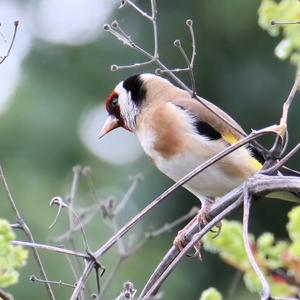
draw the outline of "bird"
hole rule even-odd
[[[244,137],[245,132],[237,122],[221,109],[212,103],[202,98],[200,102],[191,96],[189,92],[176,86],[168,80],[160,76],[150,73],[134,74],[117,84],[107,99],[105,104],[108,116],[100,132],[99,139],[120,126],[136,135],[145,153],[153,164],[163,173],[176,182],[202,163],[237,142]],[[196,217],[198,221],[205,220],[205,216],[213,202],[241,184],[261,170],[265,159],[258,149],[251,145],[247,144],[219,160],[184,184],[183,187],[196,196],[201,202],[201,209]],[[174,242],[177,247],[181,249],[186,230],[192,223],[191,221],[183,230],[179,231],[178,235]],[[300,198],[297,194],[286,193],[287,200],[300,202]],[[290,171],[292,175],[300,176],[297,171]]]

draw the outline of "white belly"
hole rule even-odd
[[[204,171],[194,177],[183,186],[199,198],[204,197],[219,197],[225,194],[240,184],[243,181],[236,178],[231,178],[226,175],[219,169],[217,164],[214,164]],[[164,158],[158,157],[155,161],[156,165],[162,172],[175,181],[179,180],[197,167],[206,160],[195,160],[190,156],[179,156],[175,156],[170,160],[165,160]]]
[[[179,180],[197,167],[207,159],[201,156],[201,151],[194,152],[194,151],[187,152],[184,154],[178,154],[173,156],[169,159],[165,158],[156,151],[153,146],[155,142],[155,136],[149,131],[141,134],[137,133],[142,146],[147,155],[153,160],[157,168],[163,173],[175,181]],[[194,177],[185,184],[184,187],[200,199],[204,197],[218,197],[222,196],[243,182],[242,178],[231,177],[226,174],[218,167],[218,163],[215,163],[207,169]],[[211,144],[206,145],[207,141],[199,141],[197,137],[196,147],[203,147],[203,142],[205,147],[211,147]]]

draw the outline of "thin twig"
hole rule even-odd
[[[61,210],[63,207],[67,207],[67,206],[64,202],[62,198],[58,196],[54,196],[50,201],[49,205],[50,207],[54,204],[58,205],[58,210],[56,215],[53,221],[49,226],[48,228],[49,230],[53,228],[56,224],[58,220],[59,215],[60,217]]]
[[[1,57],[0,58],[0,63],[1,65],[10,54],[12,48],[15,41],[16,36],[19,23],[19,21],[17,20],[15,21],[14,22],[14,30],[11,41],[9,45],[8,49],[5,55]]]
[[[175,47],[177,47],[180,51],[187,65],[187,66],[189,73],[191,83],[192,87],[192,95],[190,95],[194,98],[196,98],[196,85],[193,70],[193,66],[184,49],[181,44],[181,41],[179,40],[175,40],[174,43]]]
[[[8,200],[14,213],[16,216],[16,221],[20,226],[24,232],[27,238],[31,243],[35,243],[33,236],[31,231],[23,219],[17,207],[9,188],[5,177],[3,171],[1,164],[0,166],[0,177],[4,187],[6,193],[8,197]],[[38,252],[36,248],[32,248],[34,258],[38,266],[41,277],[46,281],[48,280],[47,277],[45,270]],[[54,294],[51,287],[49,283],[45,282],[45,287],[48,294],[49,299],[55,299]]]
[[[156,230],[150,231],[145,233],[145,235],[147,238],[151,238],[156,237],[166,232],[170,232],[173,228],[181,224],[197,214],[199,210],[199,207],[193,207],[188,213],[182,216],[174,221],[170,223],[166,223],[160,228]]]
[[[234,296],[238,288],[238,286],[241,281],[243,273],[239,270],[237,270],[234,275],[234,276],[229,285],[228,292],[227,290],[227,295],[225,299],[228,300],[234,299]]]
[[[65,255],[65,257],[70,267],[71,271],[73,274],[75,280],[77,283],[78,277],[79,279],[79,273],[78,275],[76,270],[77,269],[75,269],[73,264],[69,255]]]
[[[186,24],[189,28],[191,36],[192,44],[192,52],[191,61],[190,63],[192,67],[194,66],[194,62],[196,54],[196,47],[195,36],[193,26],[193,21],[190,19],[189,18],[186,22]]]
[[[292,157],[300,150],[300,143],[298,143],[294,148],[279,161],[271,167],[262,171],[261,173],[264,174],[273,174],[277,171]]]
[[[90,222],[98,212],[100,210],[99,206],[98,206],[94,205],[96,206],[90,207],[87,210],[87,212],[81,213],[78,215],[84,215],[84,218],[81,218],[81,222],[77,224],[73,227],[73,230],[68,229],[67,231],[57,236],[53,237],[47,240],[50,241],[54,243],[56,243],[60,242],[64,240],[68,240],[71,234],[73,234],[78,231],[83,227],[90,223]]]
[[[66,282],[60,281],[62,280],[56,281],[48,280],[48,283],[60,286],[61,287],[68,287],[75,288],[76,285],[74,284],[64,283]],[[35,282],[41,283],[45,283],[45,280],[37,278],[36,276],[32,275],[30,277],[30,281]]]
[[[119,213],[123,210],[127,203],[130,199],[133,193],[136,189],[142,179],[142,175],[141,174],[137,174],[131,178],[132,182],[131,186],[129,188],[122,199],[118,204],[114,210],[113,212],[115,215],[119,215]]]
[[[73,234],[77,231],[73,229],[76,228],[77,230],[77,228],[73,219],[75,217],[77,221],[77,224],[82,234],[85,249],[86,249],[88,252],[89,248],[87,237],[82,224],[80,217],[74,209],[74,205],[72,205],[72,201],[68,202],[71,204],[66,204],[61,197],[55,196],[57,197],[52,198],[50,202],[49,206],[53,206],[51,205],[56,204],[60,207],[59,208],[58,212],[54,220],[50,226],[49,225],[49,229],[53,227],[56,223],[61,210],[61,208],[66,208],[70,211],[68,212],[70,223],[69,227],[70,227],[69,231],[68,240],[72,240],[73,238]],[[70,215],[72,215],[72,219],[71,220]],[[74,189],[74,187],[71,188]]]
[[[280,158],[284,152],[286,148],[288,141],[287,122],[289,109],[293,101],[297,91],[300,86],[300,73],[299,71],[291,89],[287,99],[286,100],[283,105],[282,115],[280,121],[280,125],[282,128],[282,132],[277,137],[271,150],[270,151],[271,155],[275,158]]]
[[[271,23],[271,25],[287,25],[300,24],[300,20],[294,21],[280,21],[272,20]]]
[[[262,291],[261,300],[268,300],[270,296],[270,287],[264,275],[258,265],[253,254],[250,243],[249,238],[248,232],[249,218],[252,196],[249,192],[247,187],[245,183],[243,195],[244,204],[243,215],[243,238],[245,250],[247,254],[248,259],[262,286]]]
[[[68,204],[69,212],[68,210],[69,220],[69,226],[70,230],[72,230],[74,226],[74,216],[73,211],[75,196],[77,188],[80,175],[82,169],[81,166],[78,165],[73,167],[73,178],[71,186],[70,195],[68,198]]]
[[[52,246],[45,244],[38,244],[40,243],[21,241],[15,240],[11,242],[14,245],[19,245],[32,248],[35,249],[41,249],[53,252],[61,253],[63,254],[70,255],[83,258],[87,260],[89,260],[89,256],[86,254],[76,251],[63,248],[59,247]]]
[[[287,122],[288,114],[290,106],[292,103],[294,98],[297,91],[300,86],[300,72],[299,72],[296,77],[295,81],[292,88],[286,101],[284,102],[283,107],[282,117],[280,121],[280,125],[287,127]]]
[[[128,0],[124,0],[125,5],[127,3],[132,7],[140,14],[144,17],[151,21],[152,21],[152,17],[150,16],[141,9],[135,4],[132,1]]]
[[[103,299],[103,298],[107,291],[114,277],[117,273],[120,267],[121,266],[124,259],[124,257],[119,257],[119,258],[116,262],[114,266],[112,267],[110,272],[105,282],[103,283],[101,292],[98,298],[99,299]]]

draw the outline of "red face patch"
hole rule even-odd
[[[114,91],[113,91],[109,96],[106,101],[106,109],[109,114],[115,116],[119,121],[119,126],[124,127],[126,130],[127,128],[124,123],[124,121],[121,115],[118,100],[119,95]]]
[[[109,96],[106,101],[106,109],[108,113],[117,116],[115,117],[119,117],[120,113],[118,102],[118,95],[114,90]],[[117,114],[118,112],[118,116]]]

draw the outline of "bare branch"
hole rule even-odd
[[[300,86],[300,71],[297,75],[291,90],[286,100],[283,105],[283,109],[282,114],[280,121],[280,126],[282,127],[281,132],[278,137],[277,137],[273,146],[271,150],[270,151],[271,155],[275,158],[280,158],[284,152],[286,148],[288,141],[287,121],[288,115],[289,110],[292,103],[296,94],[296,93]]]
[[[287,25],[300,24],[300,20],[298,21],[299,20],[295,21],[280,21],[272,20],[271,23],[271,25]]]
[[[6,193],[8,197],[8,200],[14,213],[16,216],[16,221],[20,226],[20,227],[24,232],[27,238],[31,243],[35,243],[31,230],[29,228],[22,218],[20,213],[13,198],[9,188],[3,172],[2,166],[0,164],[0,178],[3,184]],[[41,277],[46,281],[48,280],[47,277],[45,270],[38,252],[36,248],[32,248],[34,258],[37,263],[40,273]],[[49,283],[45,282],[45,287],[48,294],[49,299],[55,299],[52,289]]]
[[[73,284],[66,283],[60,280],[58,281],[54,281],[48,280],[47,283],[57,285],[61,287],[67,287],[76,288],[74,287],[77,285]],[[45,283],[45,280],[37,278],[36,276],[32,275],[31,275],[29,279],[30,281],[35,282],[41,283]]]
[[[17,240],[10,242],[14,245],[19,245],[32,248],[37,249],[37,248],[53,252],[61,253],[63,254],[70,255],[83,258],[87,260],[89,260],[89,255],[77,251],[69,250],[64,248],[52,246],[45,244],[34,243],[23,241],[18,241]]]
[[[282,116],[280,121],[280,125],[282,125],[286,130],[288,114],[290,106],[292,103],[296,93],[300,86],[300,72],[299,72],[296,77],[295,81],[287,99],[284,103],[283,105],[283,109]]]
[[[206,161],[174,184],[153,201],[119,230],[117,234],[112,237],[101,247],[94,253],[94,257],[98,258],[108,251],[120,238],[124,235],[150,211],[159,204],[178,188],[192,178],[225,156],[260,136],[273,132],[277,132],[279,126],[272,126],[252,133],[235,144],[230,146],[221,152]],[[86,265],[86,266],[78,283],[72,295],[71,299],[74,300],[78,297],[80,291],[84,285],[93,267],[93,263],[91,262]]]
[[[300,143],[298,143],[288,154],[279,161],[276,163],[271,167],[262,171],[261,170],[261,174],[268,174],[272,175],[273,174],[277,171],[292,157],[300,150]]]
[[[262,285],[263,290],[262,293],[261,300],[268,300],[270,297],[270,288],[268,283],[264,275],[260,269],[258,265],[252,252],[248,234],[249,217],[251,201],[253,196],[249,194],[246,184],[245,183],[243,195],[244,201],[243,225],[243,237],[245,250],[247,254],[247,256],[251,265]]]
[[[14,300],[13,296],[7,293],[0,288],[0,299],[5,300]]]
[[[194,244],[202,238],[202,236],[223,218],[242,204],[244,200],[243,194],[244,188],[244,184],[243,184],[226,195],[213,204],[211,209],[208,214],[208,217],[213,219],[203,228],[198,232],[199,228],[198,222],[195,222],[190,228],[186,236],[188,243],[180,253],[174,245],[167,253],[159,265],[151,276],[138,299],[145,299],[150,296],[153,296],[161,285],[183,257],[193,248]],[[252,177],[247,183],[247,187],[250,194],[256,195],[267,194],[270,192],[269,186],[275,190],[300,191],[300,178],[296,177],[289,177],[269,176],[257,174]]]
[[[233,201],[230,205],[221,211],[206,225],[198,232],[193,235],[191,239],[185,247],[180,252],[176,249],[177,253],[174,258],[164,269],[160,276],[155,276],[155,280],[151,281],[151,285],[147,285],[143,290],[141,296],[140,294],[139,299],[146,299],[152,296],[156,293],[158,289],[165,280],[178,264],[180,261],[194,246],[211,228],[220,222],[223,218],[241,205],[243,201],[241,195],[237,200]],[[189,233],[193,230],[198,230],[200,225],[196,221],[193,227],[192,225],[187,235],[187,239],[189,239]],[[231,193],[231,198],[228,200],[234,200],[237,196],[235,193],[233,196]],[[241,193],[242,188],[241,186],[239,193]],[[175,246],[171,247],[174,251]],[[212,209],[209,213],[209,217],[210,216]]]

